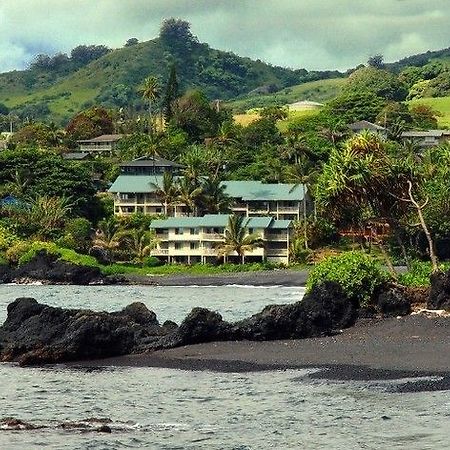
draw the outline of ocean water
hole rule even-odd
[[[115,368],[77,369],[60,366],[49,368],[22,368],[9,364],[0,364],[0,418],[12,416],[46,428],[29,431],[0,430],[0,449],[138,449],[328,449],[447,449],[450,441],[450,391],[405,393],[392,393],[392,381],[361,382],[314,380],[307,377],[311,370],[299,370],[241,373],[192,372],[158,368]],[[236,320],[258,311],[267,304],[294,302],[304,294],[302,288],[258,287],[161,287],[99,286],[93,287],[55,286],[0,286],[0,321],[4,321],[6,305],[16,297],[31,296],[49,304],[70,307],[88,307],[93,309],[116,310],[133,301],[142,301],[155,311],[161,320],[171,319],[179,322],[193,306],[204,306],[220,311],[226,320]],[[112,434],[57,427],[64,422],[79,422],[92,417],[111,419]]]

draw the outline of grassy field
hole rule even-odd
[[[450,128],[450,97],[442,97],[438,98],[425,98],[411,101],[410,104],[414,105],[415,104],[425,104],[431,106],[435,110],[441,113],[441,115],[438,119],[439,126],[442,127]]]

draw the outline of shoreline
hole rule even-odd
[[[214,342],[187,346],[145,354],[137,354],[99,360],[68,363],[62,367],[85,369],[120,367],[131,367],[142,368],[146,367],[176,369],[189,371],[206,370],[224,373],[298,369],[318,369],[307,377],[311,379],[344,380],[362,381],[395,380],[409,378],[427,378],[400,384],[395,390],[399,392],[408,392],[428,390],[450,390],[450,318],[429,318],[421,316],[406,316],[400,319],[395,318],[359,321],[355,326],[345,330],[341,334],[327,337],[284,341],[234,341]]]
[[[269,286],[298,287],[305,287],[309,271],[305,270],[275,269],[277,270],[258,271],[252,272],[235,272],[215,274],[184,274],[162,275],[138,275],[128,274],[124,276],[128,283],[134,285],[174,286],[220,286],[235,285],[260,287]]]

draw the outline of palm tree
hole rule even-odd
[[[153,103],[160,97],[160,88],[158,79],[154,76],[148,76],[144,81],[141,90],[142,98],[148,102],[149,125],[148,130],[151,135],[153,128],[153,118],[152,107]]]
[[[30,201],[30,207],[26,219],[28,222],[37,226],[37,234],[39,238],[47,238],[51,231],[62,226],[65,220],[72,209],[73,205],[69,197],[54,197],[43,195],[45,196],[37,196]]]
[[[195,216],[198,207],[197,203],[202,192],[202,188],[199,186],[193,183],[190,179],[185,176],[179,182],[179,186],[177,200],[186,206],[189,215],[193,212]]]
[[[173,204],[176,200],[179,192],[178,186],[171,172],[165,171],[163,175],[161,187],[158,183],[150,183],[150,185],[154,190],[156,195],[160,200],[164,208],[164,212],[165,216],[169,216],[169,209]]]
[[[93,246],[104,250],[107,256],[108,261],[111,263],[113,259],[113,255],[122,242],[124,234],[116,217],[113,216],[108,219],[103,220],[99,222],[98,227],[95,238],[93,240]]]
[[[151,251],[156,247],[157,243],[156,237],[154,233],[142,227],[130,231],[122,236],[124,241],[133,253],[135,255],[135,259],[138,263],[143,264],[145,257],[149,255]]]
[[[216,214],[229,212],[231,203],[231,198],[225,193],[225,185],[222,184],[219,178],[212,177],[210,176],[203,181],[202,186],[202,193],[200,201],[203,211],[210,214]]]
[[[228,224],[225,230],[225,235],[224,242],[217,247],[218,255],[225,257],[235,252],[237,255],[241,257],[241,263],[245,263],[245,253],[250,252],[256,249],[264,246],[264,242],[260,235],[255,233],[249,234],[243,220],[248,221],[248,219],[243,216],[235,215],[231,215],[228,220]]]

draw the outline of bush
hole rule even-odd
[[[16,264],[18,263],[20,258],[30,249],[31,243],[27,241],[19,241],[8,249],[6,250],[5,255],[5,256],[7,260],[10,264]]]
[[[367,306],[372,298],[374,292],[380,285],[389,280],[390,276],[375,259],[362,252],[354,251],[350,251],[337,256],[332,256],[315,266],[308,277],[307,284],[307,291],[309,291],[315,286],[325,281],[334,281],[340,284],[346,294],[359,300],[361,306]]]
[[[28,244],[28,246],[24,252],[19,256],[18,261],[19,266],[23,265],[29,262],[41,251],[45,251],[51,255],[59,256],[57,244],[50,242],[36,241],[33,242]]]
[[[148,256],[150,257],[145,258],[144,262],[144,266],[147,267],[156,267],[160,266],[164,264],[161,260],[156,257],[152,256]]]
[[[411,262],[409,270],[399,276],[399,282],[403,285],[410,287],[426,287],[430,286],[430,276],[432,272],[432,267],[430,262],[416,260],[416,261]],[[444,271],[450,269],[449,263],[440,265],[440,270]]]
[[[9,249],[12,245],[16,244],[19,240],[19,238],[12,232],[7,228],[1,224],[0,225],[0,250],[5,250]]]

